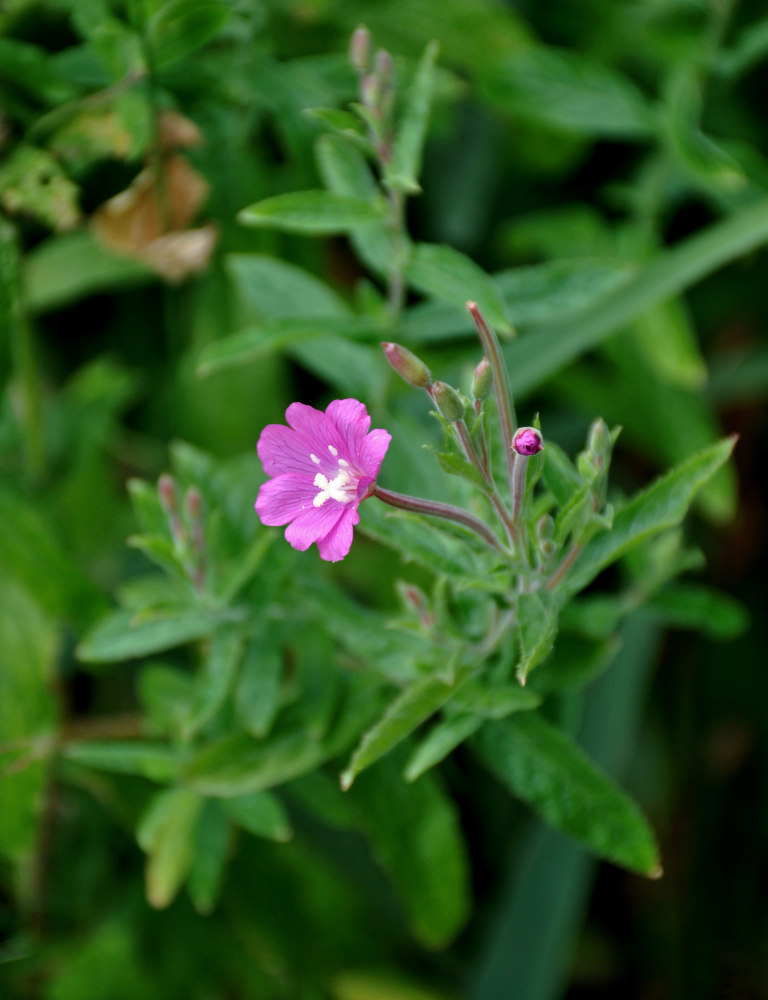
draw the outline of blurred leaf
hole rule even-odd
[[[397,126],[393,143],[391,164],[387,172],[387,181],[396,189],[409,193],[420,193],[419,179],[423,147],[427,130],[435,76],[435,65],[439,48],[438,42],[433,40],[426,47],[419,63],[410,88],[405,98],[405,106]]]
[[[539,812],[550,824],[575,838],[599,856],[650,877],[657,877],[660,872],[658,852],[652,831],[636,805],[603,774],[596,769],[582,751],[560,731],[533,713],[522,713],[498,722],[488,722],[472,742],[487,767],[509,790]]]
[[[450,711],[456,710],[463,713],[468,712],[486,719],[500,719],[513,712],[536,709],[542,701],[539,695],[517,683],[504,684],[500,685],[482,681],[478,678],[474,678],[451,700]]]
[[[147,26],[147,40],[155,67],[161,69],[191,54],[211,40],[218,32],[230,14],[229,6],[219,0],[170,0],[162,4],[149,20]]]
[[[679,299],[672,299],[641,315],[636,321],[637,340],[649,364],[663,380],[688,389],[702,388],[707,378],[707,369],[685,308]]]
[[[624,602],[611,599],[614,614],[601,625],[606,631],[595,639],[560,632],[551,656],[537,668],[532,684],[535,689],[543,694],[570,691],[591,682],[606,669],[619,648],[618,641],[611,635],[618,626],[619,622],[629,611]],[[584,635],[588,635],[592,623],[584,624]],[[584,602],[579,602],[579,610]]]
[[[231,841],[229,822],[218,801],[212,800],[205,800],[195,830],[194,853],[187,881],[187,888],[196,910],[203,915],[210,914],[214,909],[221,890]]]
[[[381,719],[364,735],[341,778],[342,789],[348,789],[358,774],[387,753],[444,705],[467,682],[473,667],[464,667],[458,671],[452,683],[447,683],[439,678],[429,677],[417,681],[391,702]]]
[[[189,580],[184,563],[173,542],[168,538],[155,535],[135,535],[129,537],[127,541],[128,545],[142,552],[145,556],[168,574],[172,579],[182,584],[188,584]]]
[[[289,841],[293,835],[289,819],[279,799],[270,791],[259,791],[253,793],[225,798],[221,799],[221,808],[232,821],[245,830],[257,836],[280,842]]]
[[[180,739],[183,726],[189,712],[193,696],[194,678],[185,672],[160,663],[153,663],[143,668],[139,680],[138,690],[140,699],[144,709],[147,731]]]
[[[115,773],[139,775],[155,782],[168,783],[174,780],[178,774],[181,763],[181,755],[164,744],[135,741],[81,741],[73,740],[63,745],[62,754],[65,759],[83,766]]]
[[[77,187],[67,176],[55,158],[47,151],[31,146],[17,146],[0,166],[0,204],[8,214],[32,217],[55,231],[65,231],[74,227],[80,219]]]
[[[314,769],[325,759],[322,745],[308,739],[303,732],[291,732],[271,739],[268,744],[241,733],[234,733],[206,745],[192,758],[185,772],[186,783],[201,794],[226,798],[244,795],[273,787]]]
[[[755,202],[660,253],[633,278],[564,321],[543,322],[505,348],[513,390],[517,394],[529,392],[573,359],[620,330],[652,307],[683,291],[722,266],[749,253],[768,241],[768,199]]]
[[[382,222],[386,217],[386,204],[383,199],[371,200],[319,190],[294,192],[274,196],[243,209],[237,216],[243,225],[269,227],[296,233],[330,235],[352,231],[356,228]]]
[[[422,292],[448,302],[465,312],[467,301],[473,300],[477,302],[491,324],[501,333],[509,333],[511,329],[504,300],[493,279],[470,258],[449,246],[423,243],[418,243],[413,246],[406,268],[407,282]]]
[[[179,609],[157,617],[140,619],[131,611],[115,610],[100,621],[86,634],[78,646],[77,655],[83,662],[94,663],[117,662],[167,650],[210,635],[215,627],[215,620],[198,611]]]
[[[268,734],[279,708],[284,664],[282,646],[277,635],[268,628],[260,631],[249,639],[244,652],[234,695],[236,717],[243,729],[254,737],[264,737]]]
[[[385,335],[385,331],[379,328],[375,321],[366,317],[355,318],[308,317],[277,319],[261,323],[252,329],[247,329],[207,345],[199,357],[198,374],[205,376],[220,370],[254,362],[275,351],[285,350],[308,341],[323,340],[326,345],[334,343],[333,335],[355,339],[373,339]]]
[[[639,493],[617,511],[612,531],[602,533],[591,540],[577,559],[564,584],[565,592],[572,595],[582,589],[601,571],[633,547],[664,530],[673,527],[682,520],[696,493],[729,457],[735,444],[735,438],[727,438],[711,446],[655,481],[650,487]]]
[[[318,139],[315,149],[319,171],[327,188],[336,194],[374,201],[381,196],[381,191],[369,166],[361,152],[342,138],[332,135],[323,135]],[[378,227],[357,228],[351,234],[350,238],[353,246],[364,263],[376,273],[386,274],[390,266],[392,247],[385,221]]]
[[[522,118],[530,119],[554,129],[592,136],[604,136],[620,138],[644,138],[651,133],[654,122],[652,110],[641,92],[628,79],[606,65],[577,52],[538,45],[528,47],[509,56],[502,65],[494,67],[490,81],[494,87],[496,100]]]
[[[46,778],[46,758],[52,750],[57,711],[52,688],[57,647],[57,631],[54,623],[31,596],[11,577],[4,574],[0,579],[0,816],[0,856],[19,863],[31,855],[37,835],[38,812],[41,807]]]
[[[430,947],[441,947],[451,941],[467,920],[469,905],[467,860],[463,841],[454,805],[429,774],[412,783],[402,781],[403,756],[397,753],[394,758],[383,761],[361,777],[347,794],[358,807],[363,830],[370,840],[375,857],[390,877],[407,913],[414,932],[423,943]]]
[[[32,99],[45,105],[54,106],[64,102],[72,96],[72,92],[62,79],[55,73],[47,51],[42,47],[12,38],[0,38],[0,78],[8,88],[18,88]]]
[[[545,659],[552,650],[557,632],[557,605],[553,595],[544,591],[521,593],[517,600],[517,610],[521,656],[516,668],[516,673],[519,681],[524,685],[531,670]]]
[[[218,712],[231,692],[243,652],[244,640],[241,626],[227,623],[218,626],[214,632],[204,660],[202,670],[196,681],[190,712],[183,727],[183,734],[186,739],[191,739]]]
[[[121,290],[157,280],[152,272],[137,261],[114,255],[97,243],[87,229],[71,233],[53,236],[39,244],[26,255],[24,265],[24,280],[28,308],[35,313],[45,313],[71,304],[99,292]]]
[[[404,781],[412,782],[440,762],[479,728],[484,722],[482,716],[457,714],[437,722],[416,746],[409,759],[403,774]]]
[[[342,297],[323,281],[298,266],[267,255],[249,254],[229,254],[226,259],[226,265],[241,298],[244,313],[243,322],[297,318],[342,318],[351,316],[351,310]]]
[[[165,908],[171,903],[190,872],[194,858],[196,829],[204,800],[194,792],[183,788],[175,788],[160,792],[152,799],[140,822],[137,832],[137,841],[147,855],[146,886],[148,902],[155,908]]]
[[[749,614],[743,604],[727,594],[706,586],[687,583],[674,583],[665,587],[649,601],[645,607],[657,619],[668,625],[699,630],[721,641],[731,640],[741,635],[748,629],[750,622]]]

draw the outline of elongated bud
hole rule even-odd
[[[349,54],[350,63],[355,70],[360,73],[367,72],[370,61],[370,50],[371,36],[369,31],[363,24],[356,28],[351,37],[350,43]]]
[[[360,91],[362,104],[370,111],[377,112],[379,109],[381,98],[381,85],[379,80],[375,75],[367,74],[362,77]]]
[[[391,54],[385,50],[380,50],[376,52],[375,61],[375,72],[383,88],[392,86],[394,75],[394,66]]]
[[[199,521],[202,513],[202,497],[198,488],[193,486],[188,489],[185,498],[185,511],[190,521]]]
[[[161,504],[166,515],[171,515],[177,513],[178,509],[178,495],[175,480],[168,474],[162,474],[158,481],[158,496]]]
[[[521,427],[515,432],[512,442],[512,447],[517,454],[526,457],[532,456],[542,450],[543,446],[543,441],[541,433],[535,428],[531,427]]]
[[[464,417],[464,406],[459,395],[453,387],[441,381],[436,381],[431,388],[430,393],[442,417],[453,424]]]
[[[431,373],[425,364],[414,354],[406,348],[393,342],[382,342],[381,345],[387,359],[396,372],[410,385],[417,388],[429,388],[432,382]]]
[[[487,358],[483,357],[474,372],[471,391],[475,400],[480,401],[484,401],[490,393],[493,381],[493,373],[489,362]]]

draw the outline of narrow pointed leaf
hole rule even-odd
[[[412,84],[406,97],[405,109],[397,128],[393,145],[392,160],[387,179],[392,186],[408,193],[418,193],[421,189],[418,181],[434,85],[435,67],[439,46],[434,40],[427,45],[417,68]]]
[[[291,192],[269,198],[250,206],[239,213],[238,218],[243,225],[274,228],[290,232],[320,235],[329,235],[349,232],[359,227],[379,223],[386,217],[386,203],[382,200],[370,200],[318,190],[314,191]]]

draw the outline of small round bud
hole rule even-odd
[[[605,457],[611,446],[611,439],[609,430],[602,418],[598,418],[592,424],[589,431],[588,440],[588,447],[589,451],[598,456]]]
[[[444,419],[452,423],[459,421],[464,417],[464,406],[460,396],[454,388],[444,382],[436,381],[431,388],[430,392],[440,414]]]
[[[432,382],[431,373],[425,364],[414,354],[406,348],[393,342],[382,342],[381,345],[387,359],[396,372],[410,385],[417,388],[428,388]]]
[[[380,50],[376,53],[375,60],[375,72],[383,88],[391,87],[394,75],[394,66],[391,54],[385,50]]]
[[[165,513],[168,515],[176,513],[178,509],[178,499],[176,483],[172,476],[168,474],[164,474],[159,477],[157,488],[159,499]]]
[[[472,394],[476,401],[482,401],[487,398],[491,390],[493,379],[492,369],[487,358],[484,356],[477,366],[474,373],[472,383]]]
[[[369,67],[371,34],[365,26],[361,25],[355,29],[350,39],[349,56],[350,62],[353,68],[360,73],[366,72]]]
[[[542,436],[536,428],[530,427],[521,427],[516,432],[513,437],[512,445],[515,452],[522,456],[531,456],[541,451],[544,446]]]

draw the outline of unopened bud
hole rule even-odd
[[[472,383],[472,394],[475,400],[482,401],[487,398],[491,390],[493,378],[492,370],[488,358],[484,357],[477,366],[474,373]]]
[[[374,112],[379,110],[381,98],[381,87],[379,79],[375,75],[367,74],[362,78],[360,91],[362,104],[369,110]]]
[[[391,54],[385,50],[380,50],[376,53],[375,60],[375,73],[384,89],[392,86],[394,74],[394,66]]]
[[[361,25],[356,28],[351,37],[349,51],[349,57],[351,65],[357,72],[362,73],[368,70],[370,58],[370,46],[371,38],[369,30],[365,26]]]
[[[527,457],[535,454],[542,450],[543,446],[543,441],[541,433],[535,428],[531,427],[521,427],[516,432],[513,437],[512,445],[515,452],[520,455]]]
[[[444,419],[452,423],[459,421],[464,417],[464,405],[457,391],[449,385],[440,381],[436,381],[431,388],[430,392],[440,414]]]
[[[202,509],[202,497],[198,488],[193,486],[188,489],[185,498],[185,511],[188,517],[191,522],[196,522],[201,519]]]
[[[610,449],[611,445],[611,437],[607,426],[601,418],[597,418],[592,424],[589,431],[588,440],[588,450],[595,455],[604,459]]]
[[[554,534],[554,523],[553,518],[549,515],[545,515],[537,522],[536,531],[538,539],[543,542],[552,538]]]
[[[157,488],[158,490],[158,496],[163,509],[167,515],[175,514],[178,510],[178,499],[176,483],[172,477],[168,474],[164,474],[159,477]]]
[[[417,388],[428,388],[432,381],[431,373],[425,364],[414,354],[406,348],[393,342],[382,342],[381,345],[387,359],[396,372],[410,385]]]

